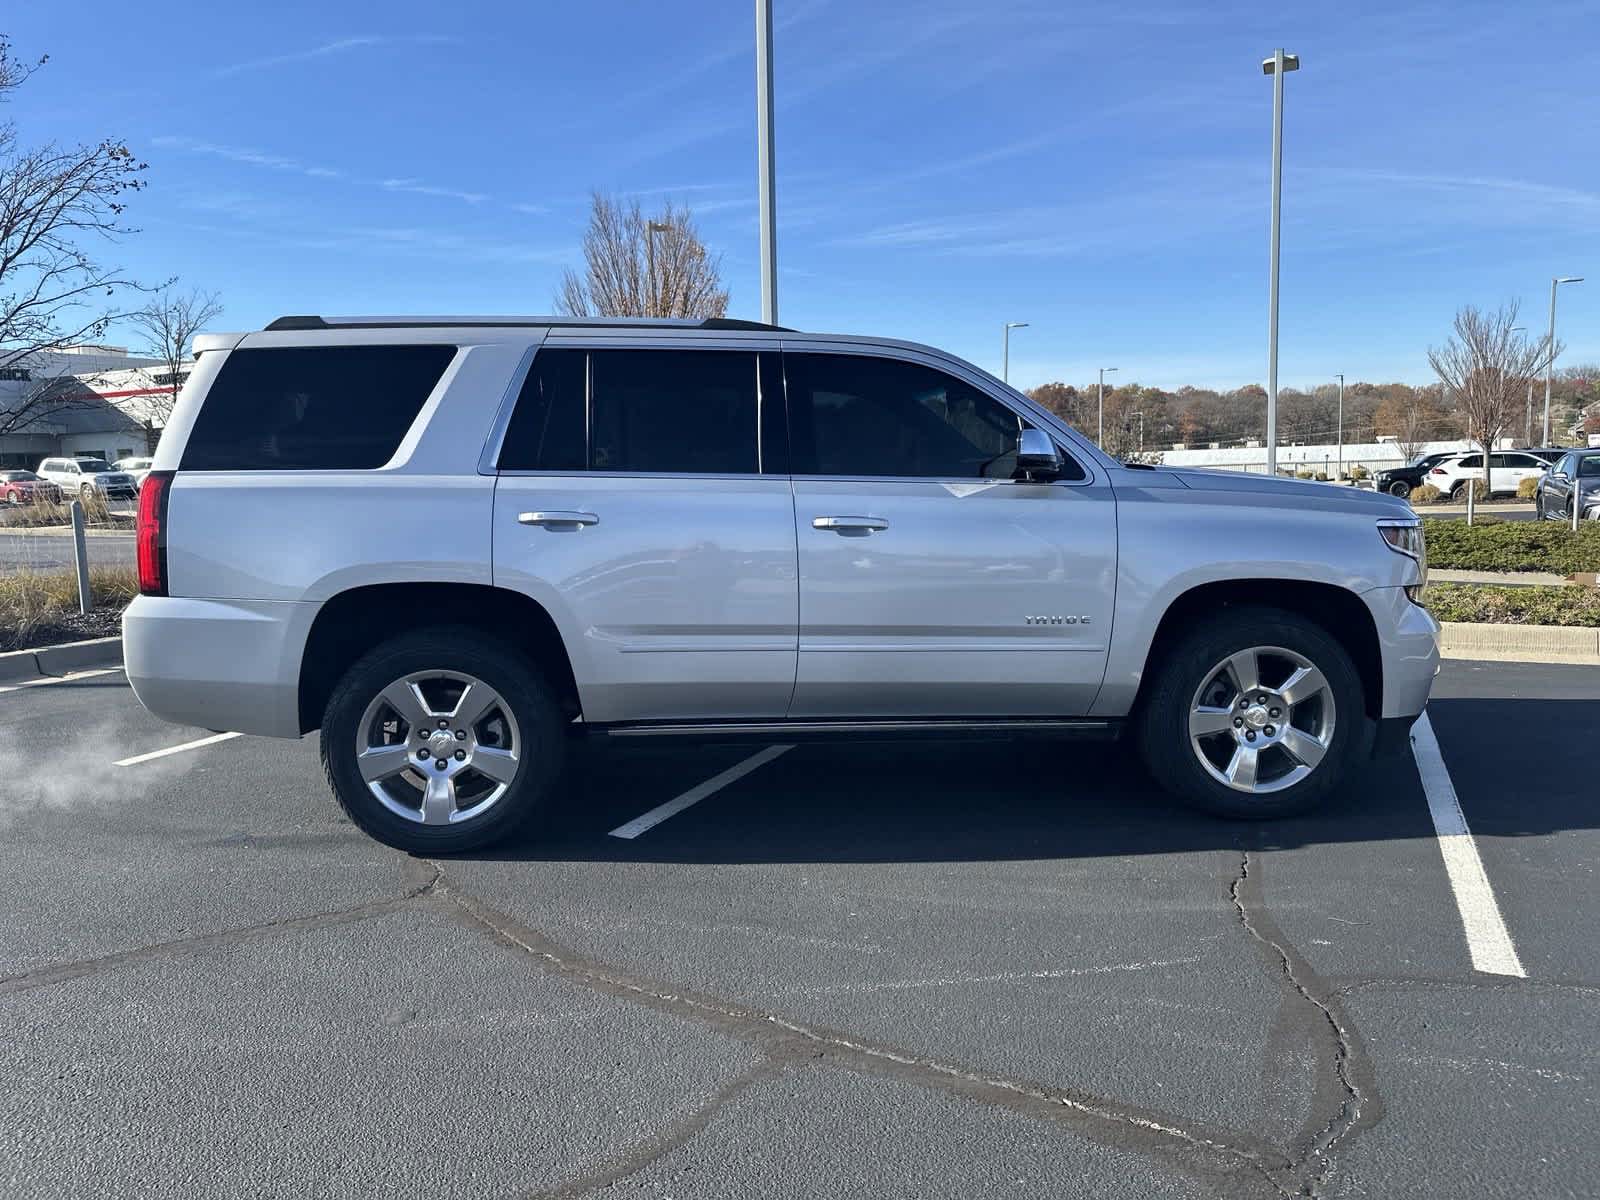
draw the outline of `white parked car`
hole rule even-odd
[[[137,488],[142,488],[145,479],[151,468],[153,460],[151,457],[130,457],[117,460],[113,465],[114,470],[128,474],[132,477]]]
[[[1490,454],[1491,495],[1515,495],[1523,479],[1538,479],[1549,469],[1550,463],[1531,453],[1516,451],[1503,451]],[[1457,454],[1436,464],[1425,477],[1425,482],[1456,499],[1465,500],[1467,481],[1485,477],[1482,452]]]
[[[87,499],[97,493],[104,498],[137,498],[138,488],[133,476],[116,470],[102,459],[57,457],[44,459],[36,470],[39,476],[58,485],[68,497],[77,496]]]

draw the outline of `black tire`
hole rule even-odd
[[[1450,493],[1452,501],[1459,503],[1464,503],[1466,499],[1466,493],[1467,485],[1464,483],[1458,483],[1452,489]]]
[[[1189,805],[1224,817],[1254,819],[1283,817],[1308,810],[1326,800],[1353,770],[1370,756],[1375,727],[1365,710],[1361,681],[1349,654],[1322,626],[1293,612],[1272,608],[1251,606],[1226,609],[1213,620],[1200,622],[1162,650],[1135,721],[1142,759],[1159,784]],[[1190,703],[1215,667],[1230,655],[1255,647],[1278,647],[1298,653],[1322,672],[1332,693],[1335,713],[1332,736],[1321,760],[1305,778],[1278,791],[1255,793],[1240,791],[1217,779],[1203,766],[1189,736]]]
[[[1411,485],[1407,482],[1403,480],[1398,480],[1391,483],[1388,489],[1389,493],[1395,497],[1404,499],[1408,497],[1412,489]]]
[[[412,632],[385,642],[358,660],[339,681],[326,706],[321,728],[321,756],[326,776],[339,804],[354,823],[377,840],[401,850],[423,855],[456,853],[482,848],[509,838],[548,811],[561,770],[565,747],[564,724],[553,690],[536,666],[512,645],[467,627],[438,627]],[[424,824],[393,813],[368,789],[357,763],[356,733],[369,704],[389,685],[409,674],[430,671],[458,672],[478,678],[500,694],[513,717],[521,744],[516,772],[503,795],[478,816],[447,824]]]

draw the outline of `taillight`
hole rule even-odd
[[[1445,475],[1446,473],[1443,468],[1436,467],[1431,469],[1430,474],[1435,475]]]
[[[163,596],[168,595],[166,526],[170,488],[174,473],[170,471],[152,471],[140,492],[136,531],[138,580],[141,594],[148,596]]]

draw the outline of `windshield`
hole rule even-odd
[[[112,469],[108,463],[103,460],[91,459],[77,459],[77,464],[83,472],[107,472]]]

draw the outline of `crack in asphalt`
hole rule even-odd
[[[573,984],[711,1026],[724,1034],[761,1046],[769,1063],[809,1067],[824,1062],[865,1073],[890,1077],[1064,1125],[1095,1142],[1161,1156],[1181,1171],[1212,1181],[1238,1182],[1243,1171],[1267,1186],[1275,1196],[1293,1196],[1283,1180],[1292,1176],[1296,1165],[1286,1155],[1254,1139],[1071,1089],[1061,1089],[976,1070],[784,1017],[633,975],[581,955],[453,886],[442,876],[430,899],[434,905],[450,905],[466,922],[533,959],[543,970]],[[674,1146],[704,1127],[709,1115]]]
[[[84,978],[106,971],[171,955],[197,954],[211,948],[232,946],[278,933],[327,928],[353,924],[402,910],[423,899],[437,886],[440,876],[437,866],[430,863],[420,872],[415,859],[407,860],[408,888],[399,896],[319,913],[284,918],[223,931],[180,938],[77,961],[49,966],[0,979],[0,995],[13,994]]]
[[[1249,850],[1228,890],[1236,917],[1293,998],[1304,1003],[1321,1033],[1318,1057],[1331,1067],[1313,1100],[1313,1114],[1298,1137],[1299,1153],[1277,1149],[1258,1138],[1083,1092],[985,1072],[641,977],[581,955],[452,885],[437,861],[405,859],[406,888],[400,895],[338,909],[173,940],[0,978],[0,996],[58,984],[165,956],[193,954],[278,934],[353,924],[422,905],[520,952],[551,975],[608,996],[695,1021],[758,1047],[763,1055],[755,1066],[728,1080],[686,1116],[596,1171],[550,1190],[522,1192],[518,1196],[574,1197],[627,1178],[696,1137],[722,1109],[756,1083],[789,1070],[822,1064],[893,1078],[1068,1127],[1094,1142],[1159,1157],[1186,1174],[1215,1183],[1253,1180],[1278,1197],[1321,1197],[1332,1170],[1334,1152],[1344,1141],[1382,1116],[1370,1064],[1338,1001],[1339,992],[1391,981],[1345,981],[1340,990],[1328,987],[1277,928],[1267,911]],[[1448,981],[1392,981],[1427,985]]]
[[[1292,1169],[1300,1184],[1296,1196],[1321,1197],[1333,1169],[1335,1148],[1360,1129],[1373,1125],[1382,1116],[1372,1067],[1336,995],[1279,930],[1267,910],[1258,874],[1251,874],[1251,852],[1242,851],[1239,871],[1228,890],[1241,925],[1279,972],[1294,996],[1315,1012],[1313,1032],[1320,1031],[1318,1058],[1330,1065],[1335,1089],[1331,1097],[1313,1096],[1313,1112],[1297,1140],[1305,1148],[1293,1159]],[[1316,1127],[1318,1106],[1329,1110],[1321,1125]],[[1318,1093],[1328,1090],[1319,1084]]]

